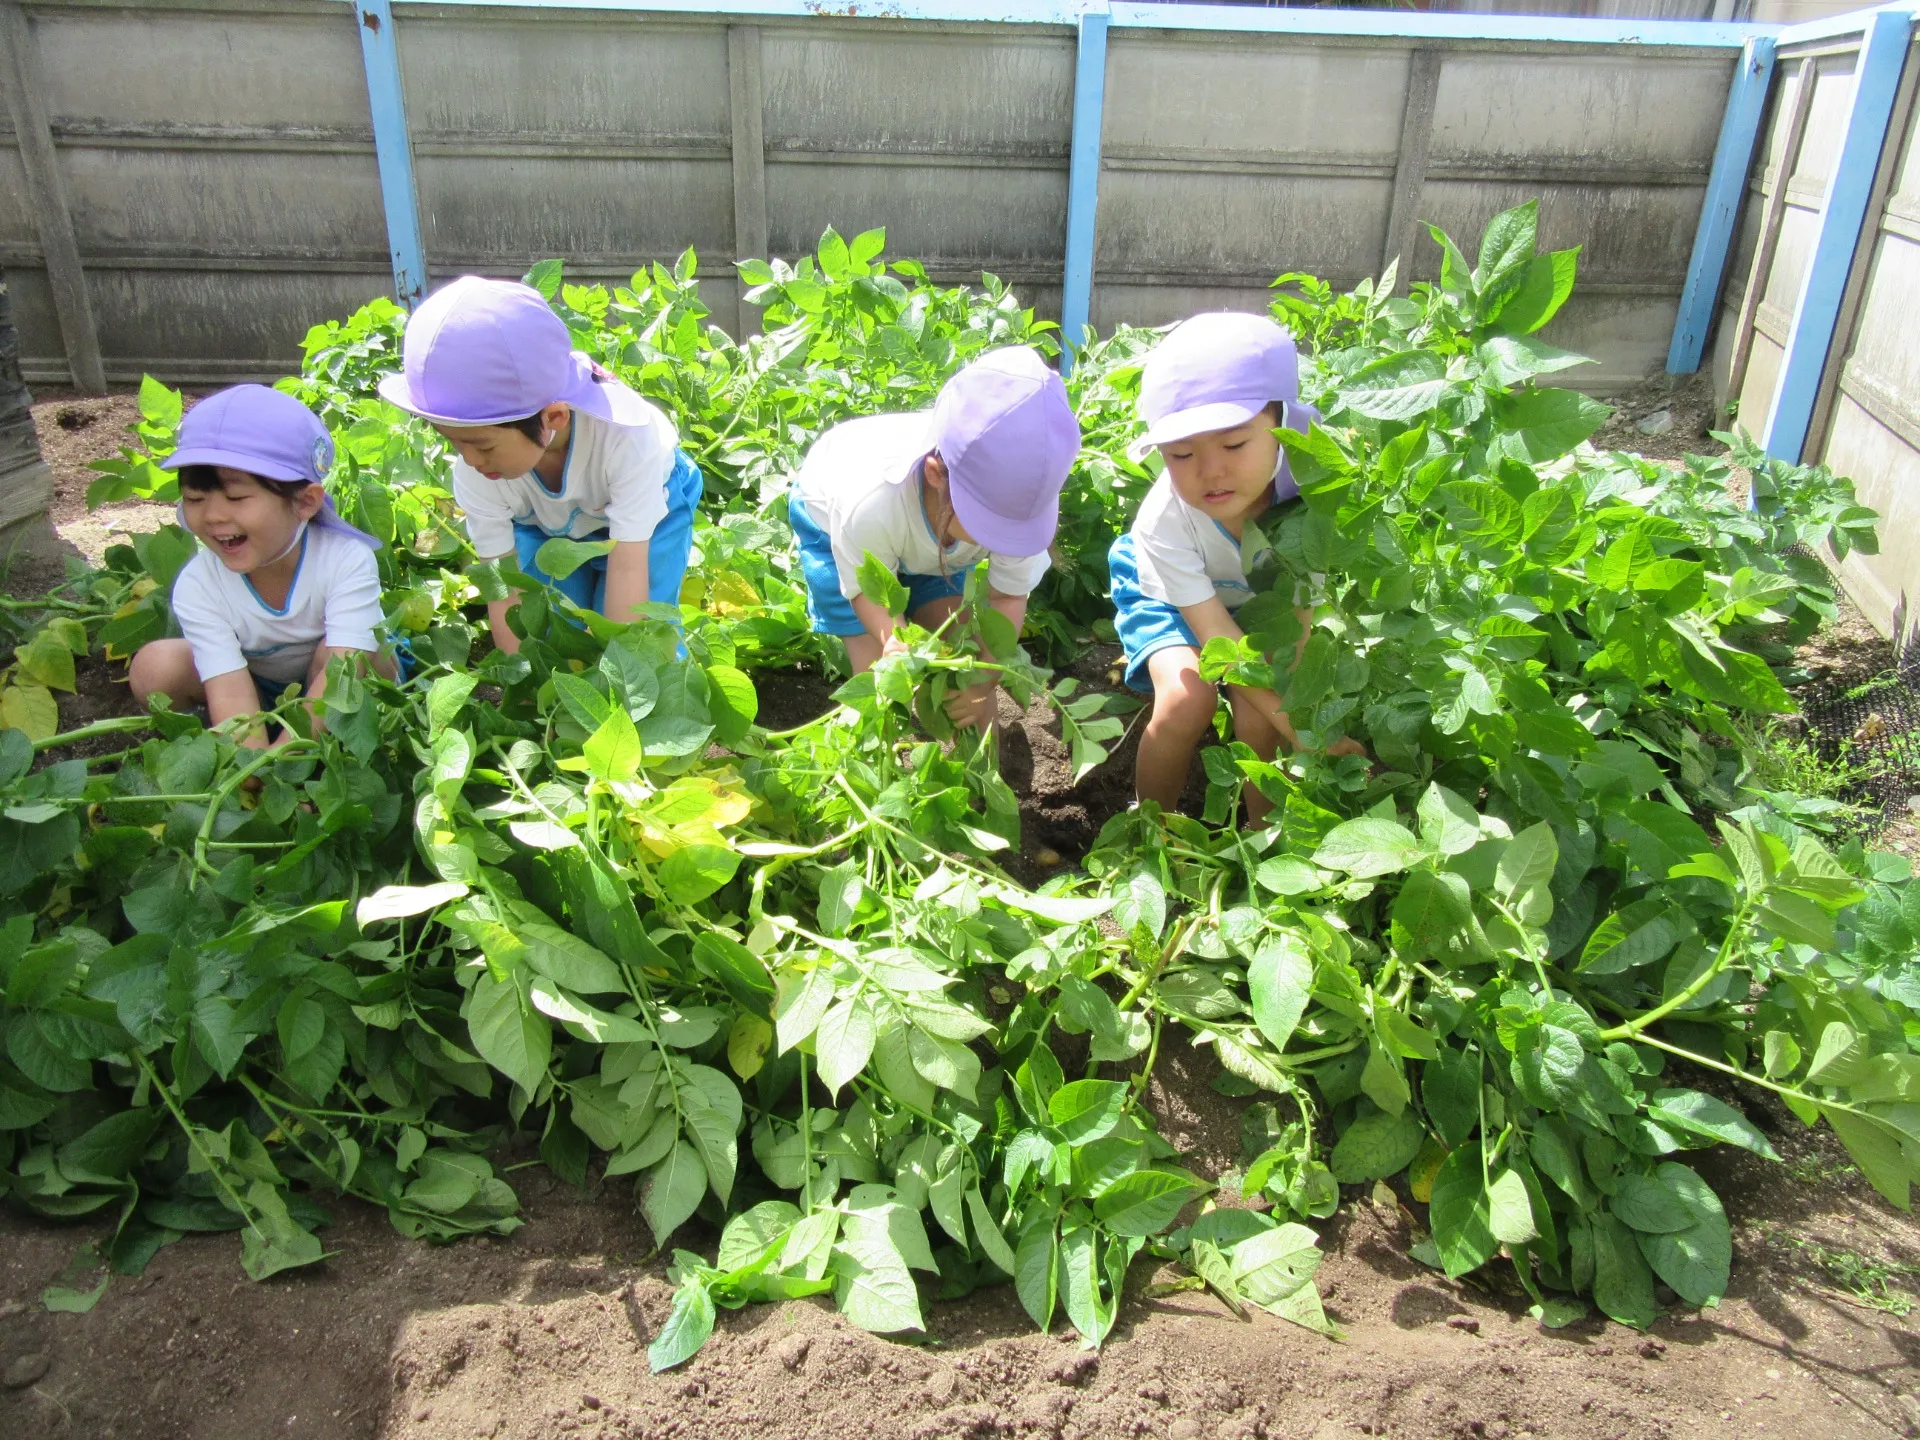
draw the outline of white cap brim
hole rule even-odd
[[[1193,407],[1164,416],[1128,447],[1127,457],[1138,464],[1156,447],[1209,432],[1236,428],[1260,413],[1272,400],[1255,403],[1221,401]]]

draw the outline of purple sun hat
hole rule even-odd
[[[1271,403],[1282,402],[1284,423],[1301,429],[1318,413],[1299,403],[1299,365],[1295,342],[1287,330],[1266,316],[1234,312],[1210,312],[1182,321],[1148,354],[1142,371],[1138,408],[1148,431],[1129,446],[1128,455],[1137,462],[1159,445],[1244,424]]]
[[[160,466],[173,472],[190,465],[224,466],[277,481],[323,483],[334,459],[334,442],[319,417],[294,397],[260,384],[245,384],[222,390],[194,405],[185,415],[178,430],[178,447]]]
[[[335,456],[334,440],[319,417],[294,397],[260,384],[243,384],[220,391],[195,404],[180,421],[177,450],[159,463],[162,469],[176,472],[188,466],[203,465],[236,469],[267,480],[323,485]],[[309,523],[320,528],[334,529],[376,550],[382,542],[340,518],[324,489],[322,507]]]
[[[402,372],[382,379],[378,391],[388,402],[434,423],[459,426],[497,425],[521,420],[558,401],[620,426],[648,424],[653,412],[645,400],[573,346],[569,331],[538,291],[524,284],[469,275],[460,277],[423,301],[405,326]]]
[[[951,377],[942,388],[931,416],[930,445],[947,465],[953,509],[962,526],[984,548],[1004,555],[1024,557],[1045,552],[1057,531],[1060,492],[1080,448],[1081,435],[1062,380],[1031,347],[1017,346],[989,351]]]

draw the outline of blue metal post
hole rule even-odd
[[[360,37],[397,300],[410,309],[426,294],[427,274],[411,148],[390,0],[354,0],[355,17]]]
[[[1776,43],[1771,36],[1757,36],[1747,41],[1735,70],[1672,337],[1666,368],[1672,374],[1691,374],[1699,368],[1723,284],[1741,203],[1745,192],[1773,74]]]
[[[1855,69],[1853,98],[1838,151],[1830,168],[1827,195],[1801,287],[1761,445],[1769,454],[1794,464],[1800,461],[1839,319],[1839,311],[1862,233],[1909,45],[1913,15],[1907,10],[1890,8],[1875,11],[1868,19]]]
[[[1069,188],[1062,314],[1062,373],[1070,371],[1075,348],[1081,343],[1089,320],[1095,258],[1096,220],[1101,153],[1109,11],[1106,0],[1088,0],[1079,17],[1073,117],[1069,172]]]

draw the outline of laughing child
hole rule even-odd
[[[1316,414],[1298,401],[1298,357],[1290,334],[1268,318],[1250,314],[1210,312],[1176,325],[1146,358],[1138,407],[1149,428],[1128,452],[1137,461],[1157,447],[1166,467],[1143,502],[1129,533],[1113,542],[1109,564],[1127,685],[1154,698],[1138,749],[1135,796],[1170,810],[1177,806],[1197,745],[1214,720],[1219,692],[1200,674],[1199,652],[1212,637],[1243,638],[1233,613],[1253,595],[1246,579],[1269,551],[1245,554],[1248,526],[1299,494],[1274,431],[1282,427],[1304,430]],[[1275,692],[1229,684],[1228,694],[1235,734],[1266,760],[1299,742]],[[1249,816],[1257,820],[1267,807],[1263,796],[1248,791]],[[1329,748],[1329,754],[1365,753],[1356,742],[1342,739]]]
[[[393,660],[378,654],[382,615],[379,571],[373,553],[381,543],[338,517],[322,485],[333,458],[333,442],[321,421],[298,400],[262,385],[240,385],[212,395],[189,411],[180,425],[178,449],[161,464],[178,475],[180,521],[204,546],[177,575],[171,603],[183,637],[149,642],[134,657],[128,678],[137,701],[161,693],[177,704],[205,703],[212,724],[272,708],[294,683],[308,699],[324,694],[327,663],[337,656],[365,656],[381,674],[395,675]],[[264,727],[255,726],[243,743],[259,749],[268,743]]]
[[[425,419],[455,446],[452,485],[476,552],[484,561],[513,555],[524,574],[555,587],[577,606],[625,623],[649,600],[676,606],[689,557],[694,514],[704,486],[700,470],[678,446],[670,418],[573,347],[568,330],[537,290],[522,284],[466,275],[425,300],[408,321],[403,342],[404,370],[381,381],[380,392],[389,402]],[[612,542],[610,551],[557,580],[540,569],[534,556],[549,538]],[[506,620],[519,595],[512,593],[488,606],[490,631],[498,649],[514,654],[521,642]]]
[[[960,609],[967,575],[982,558],[988,561],[988,603],[1021,630],[1028,597],[1048,567],[1062,487],[1080,447],[1080,432],[1060,377],[1030,347],[1007,347],[984,354],[945,382],[931,411],[860,418],[838,425],[818,438],[794,480],[789,502],[815,632],[842,636],[855,674],[901,648],[892,616],[862,595],[856,571],[869,551],[896,574],[909,591],[907,616],[914,624],[932,630]],[[956,725],[986,726],[994,715],[996,686],[983,683],[954,698],[947,708]]]

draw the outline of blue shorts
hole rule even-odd
[[[1110,595],[1116,609],[1116,629],[1124,651],[1126,686],[1141,694],[1153,694],[1153,686],[1147,667],[1148,658],[1158,651],[1181,644],[1199,650],[1198,639],[1177,608],[1170,603],[1145,596],[1140,590],[1137,559],[1133,537],[1130,532],[1117,537],[1109,551]]]
[[[788,517],[798,544],[802,572],[807,585],[809,615],[814,632],[845,637],[867,633],[848,599],[842,594],[839,574],[829,535],[815,523],[798,496],[789,494]],[[909,591],[908,616],[912,616],[928,603],[965,594],[967,570],[946,577],[898,572],[898,578]]]
[[[674,465],[667,482],[668,509],[648,541],[649,600],[677,606],[689,559],[693,521],[705,486],[699,468],[683,450],[676,450]],[[535,560],[539,548],[552,536],[533,524],[516,522],[514,528],[516,558],[521,570],[529,577],[557,590],[580,609],[603,613],[608,557],[598,556],[577,568],[563,579],[556,579],[539,568]],[[605,529],[578,539],[590,541],[608,538]]]

